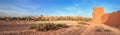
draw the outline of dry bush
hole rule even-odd
[[[83,21],[88,22],[92,20],[93,19],[85,17],[77,16],[52,16],[48,17],[50,16],[46,16],[40,15],[42,16],[30,16],[18,17],[8,17],[10,16],[6,17],[0,17],[0,20],[3,21],[59,21],[63,20],[64,22],[64,20],[73,21]]]
[[[113,32],[111,30],[107,29],[103,31],[107,32]]]
[[[111,30],[105,29],[107,30],[103,29],[98,29],[95,31],[100,32],[113,32]]]
[[[89,22],[93,20],[90,18],[83,18],[82,21]]]
[[[29,28],[32,29],[36,29],[38,31],[45,31],[52,30],[56,30],[61,28],[65,28],[69,27],[65,24],[60,24],[48,23],[39,23],[41,24],[37,24]]]
[[[112,31],[108,29],[104,29],[103,27],[97,26],[96,29],[97,32],[112,32]]]
[[[86,25],[90,25],[88,23],[82,22],[78,22],[78,24]]]

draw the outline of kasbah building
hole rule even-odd
[[[92,16],[93,22],[96,23],[100,24],[101,23],[112,26],[120,26],[120,10],[110,13],[104,13],[104,7],[94,7],[93,9]]]

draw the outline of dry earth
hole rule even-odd
[[[1,23],[0,26],[0,35],[120,35],[120,30],[119,30],[115,28],[113,28],[109,26],[103,24],[99,24],[90,22],[85,22],[89,24],[90,25],[78,24],[78,21],[40,21],[38,22],[33,22],[21,23],[23,22],[19,23],[10,23],[12,24],[8,23]],[[46,23],[44,22],[58,23],[64,23],[70,26],[69,28],[64,28],[57,30],[52,30],[44,32],[38,31],[33,30],[35,29],[29,29],[29,27],[36,23]],[[103,31],[106,30],[108,31]]]

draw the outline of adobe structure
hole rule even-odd
[[[107,25],[116,26],[120,26],[120,10],[118,10],[118,11],[106,14],[102,16],[102,22],[106,24]]]
[[[119,26],[120,28],[120,10],[116,11],[117,12],[108,13],[104,14],[104,8],[102,7],[94,7],[93,10],[92,16],[93,22],[99,24],[99,23],[103,23],[107,25],[114,26]]]
[[[104,8],[102,7],[94,7],[93,9],[92,18],[94,23],[102,23],[102,18],[101,18],[104,14]]]

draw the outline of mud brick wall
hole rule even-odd
[[[102,16],[102,22],[108,25],[120,25],[120,10],[118,11],[106,14]]]
[[[102,7],[94,7],[93,9],[92,18],[94,23],[102,23],[101,17],[104,15],[104,8]]]

